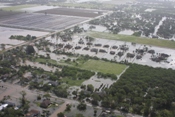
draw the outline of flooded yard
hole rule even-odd
[[[32,31],[28,30],[21,29],[11,28],[4,27],[0,27],[0,44],[5,44],[16,45],[24,42],[25,41],[15,40],[14,39],[12,40],[8,38],[12,35],[20,35],[25,36],[29,34],[33,36],[38,36],[36,37],[48,34],[47,32]],[[12,47],[10,46],[5,46],[8,47]]]
[[[83,38],[86,36],[80,35],[75,35],[72,41],[64,42],[61,40],[56,41],[56,39],[47,38],[47,40],[50,40],[50,42],[56,44],[61,43],[67,45],[65,44],[69,44],[72,45],[72,49],[66,50],[64,51],[68,52],[72,52],[71,53],[84,55],[95,56],[102,59],[103,58],[105,58],[109,60],[113,60],[118,62],[122,62],[127,61],[131,63],[135,63],[155,67],[170,68],[175,69],[175,59],[174,61],[175,55],[175,51],[172,49],[162,48],[158,47],[154,47],[146,45],[137,44],[133,43],[120,41],[97,38],[93,41],[91,43],[93,44],[89,46],[89,45],[86,44],[87,43],[87,39]],[[152,60],[151,59],[151,54],[147,52],[144,52],[143,56],[141,58],[137,59],[136,56],[140,54],[136,53],[137,50],[144,50],[144,48],[146,48],[149,50],[153,49],[155,51],[155,55],[158,53],[163,53],[169,55],[171,55],[165,60],[160,62],[156,62]],[[82,38],[84,43],[84,44],[80,44],[78,43],[81,37]],[[55,54],[51,55],[51,58],[55,60],[57,57],[54,58]],[[97,52],[90,51],[95,48],[96,50],[97,48]],[[120,49],[123,48],[127,49],[128,47],[128,50],[124,51]],[[76,49],[74,48],[78,46],[80,46],[80,49]],[[96,44],[100,44],[102,46],[95,46]],[[132,54],[133,54],[133,57],[127,57]],[[85,50],[86,47],[90,48],[88,49],[90,50]],[[111,51],[115,52],[113,53],[115,54],[111,54]],[[118,48],[113,48],[113,46],[115,46]],[[109,46],[110,47],[105,47],[105,46]],[[122,54],[120,57],[119,54]]]

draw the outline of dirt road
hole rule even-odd
[[[65,108],[66,110],[66,105],[67,103],[66,102],[62,104],[50,117],[57,117],[57,114],[61,112],[64,112]]]

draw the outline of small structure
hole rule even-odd
[[[109,45],[105,45],[102,47],[106,48],[109,48]]]
[[[40,111],[32,109],[33,110],[31,110],[24,116],[27,117],[40,117]]]
[[[48,108],[48,107],[51,103],[52,102],[48,99],[44,99],[42,103],[41,102],[40,107],[44,108]]]
[[[148,50],[148,53],[153,54],[155,54],[155,50]]]
[[[96,52],[97,54],[98,50],[97,48],[93,48],[89,51],[94,52]]]
[[[88,45],[90,46],[93,45],[91,42],[89,42],[85,44]]]
[[[64,48],[67,49],[71,49],[72,47],[72,45],[68,44],[67,45],[66,44]]]
[[[115,54],[115,51],[110,51],[110,54],[113,55]]]
[[[129,48],[127,45],[120,45],[120,50],[126,51],[130,49]]]
[[[89,50],[89,48],[88,47],[84,47],[83,50]]]
[[[58,82],[56,81],[51,81],[47,83],[49,84],[47,85],[55,86],[53,87],[58,86]]]
[[[137,55],[136,58],[137,59],[141,59],[143,57],[141,55]]]
[[[62,43],[58,44],[55,46],[59,48],[59,49],[63,48],[64,44],[60,44]]]
[[[123,56],[124,52],[120,52],[122,51],[118,52],[117,54],[119,57]]]
[[[94,44],[94,46],[99,47],[103,46],[101,45],[103,44]]]
[[[76,50],[81,49],[81,46],[76,46],[75,48]]]
[[[117,49],[118,47],[119,46],[114,46],[116,45],[112,46],[112,49]]]
[[[135,55],[136,54],[128,53],[127,54],[127,58],[133,58]]]
[[[99,52],[103,53],[107,53],[107,51],[103,49],[100,49]]]
[[[78,44],[84,44],[84,42],[82,38],[80,38],[80,41],[79,39]]]
[[[8,104],[4,104],[0,106],[0,111],[6,108],[7,108]]]

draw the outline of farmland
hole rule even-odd
[[[60,30],[70,26],[86,20],[86,18],[82,18],[66,16],[51,15],[39,14],[32,14],[28,13],[24,14],[25,13],[11,15],[11,14],[12,13],[8,12],[10,14],[5,16],[7,17],[0,17],[0,25],[5,26],[21,28],[37,30],[44,31],[51,31]],[[0,11],[0,15],[5,13],[4,12],[4,11]]]
[[[64,15],[72,16],[87,17],[92,17],[90,18],[96,17],[103,13],[105,11],[95,10],[90,10],[80,9],[66,8],[54,8],[56,9],[51,9],[39,11],[36,13],[45,13],[49,14]]]

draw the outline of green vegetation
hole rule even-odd
[[[124,35],[114,34],[102,32],[89,32],[86,34],[95,38],[109,39],[114,40],[124,41],[128,42],[132,42],[142,44],[156,46],[170,48],[175,49],[175,42],[173,41],[166,40],[156,39],[148,38],[140,37],[132,36]]]
[[[28,34],[27,36],[17,35],[11,35],[9,39],[14,39],[26,41],[30,41],[36,39],[36,36],[32,36]]]
[[[107,89],[108,93],[109,94],[103,97],[102,106],[109,108],[108,107],[121,109],[121,107],[123,107],[122,111],[130,112],[146,116],[150,115],[154,117],[174,117],[175,113],[174,109],[175,109],[174,99],[175,95],[175,80],[174,82],[175,71],[171,69],[155,68],[140,65],[132,64],[134,65],[130,65],[129,69],[121,76],[120,80],[112,85],[109,89]]]
[[[77,62],[73,62],[69,60],[66,60],[58,63],[54,60],[50,59],[37,58],[39,59],[34,60],[37,62],[44,63],[48,62],[49,64],[62,65],[71,66],[77,68],[88,70],[91,70],[96,72],[100,72],[106,74],[112,74],[119,75],[126,67],[126,65],[114,63],[104,61],[100,60],[96,60],[90,59],[88,61],[86,60],[80,59],[79,58]],[[76,64],[77,63],[79,64]]]
[[[126,67],[126,65],[119,64],[115,63],[108,62],[100,60],[88,60],[88,61],[84,63],[81,67],[81,68],[89,70],[91,70],[104,73],[115,74],[119,75]]]
[[[2,10],[9,11],[19,11],[24,8],[28,8],[38,6],[36,5],[31,5],[28,4],[24,5],[20,5],[7,7],[2,8]]]
[[[68,7],[83,8],[96,9],[100,8],[105,9],[111,9],[115,7],[115,5],[111,4],[107,4],[95,3],[97,4],[91,3],[76,3],[78,4],[72,3],[50,3],[50,5],[57,6]]]
[[[81,86],[81,85],[85,80],[86,79],[77,80],[69,78],[64,78],[62,79],[61,80],[61,81],[66,83],[71,86]]]

